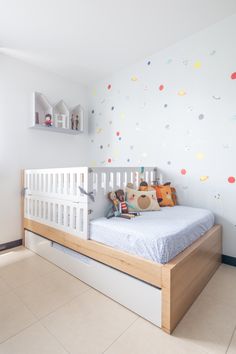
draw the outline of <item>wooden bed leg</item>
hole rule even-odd
[[[221,226],[216,225],[205,235],[205,241],[201,243],[201,238],[188,250],[181,253],[170,262],[163,266],[162,271],[162,329],[168,333],[170,333],[174,330],[178,323],[193,303],[219,266],[221,262],[222,246]]]
[[[162,271],[162,329],[169,334],[171,333],[171,288],[170,290],[171,282],[171,273],[167,266],[163,266]]]

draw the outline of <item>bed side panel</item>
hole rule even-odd
[[[162,267],[162,328],[169,333],[171,333],[197,297],[215,272],[221,262],[222,246],[221,226],[216,225],[185,251],[180,254],[171,262]]]

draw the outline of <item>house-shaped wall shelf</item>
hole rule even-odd
[[[77,130],[82,131],[84,130],[83,123],[84,125],[83,116],[83,110],[81,106],[82,105],[77,105],[77,106],[70,110],[71,128],[74,123],[74,129],[79,129]]]
[[[83,132],[84,126],[84,113],[82,107],[78,105],[71,109],[68,108],[65,102],[61,100],[57,103],[55,105],[51,105],[50,103],[44,95],[38,92],[34,92],[34,120],[30,128],[63,133],[76,135]]]
[[[63,100],[61,100],[54,106],[53,111],[53,122],[55,127],[61,128],[70,129],[69,118],[70,120],[70,113],[68,108]]]

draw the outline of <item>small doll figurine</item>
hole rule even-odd
[[[76,115],[75,122],[75,130],[79,130],[79,117],[80,116]]]
[[[128,214],[128,206],[125,200],[125,195],[123,190],[121,189],[120,189],[115,192],[116,196],[119,201],[119,210],[122,215],[122,213],[124,214]]]
[[[52,115],[51,114],[47,114],[46,113],[45,118],[44,124],[48,127],[52,126]]]
[[[109,192],[108,195],[108,199],[112,202],[112,206],[111,206],[106,214],[106,216],[108,219],[114,217],[114,216],[118,216],[120,215],[119,208],[119,202],[116,196],[116,193],[114,192]]]
[[[110,199],[113,204],[115,209],[118,210],[119,202],[118,200],[115,192],[109,192],[108,194],[108,198]]]
[[[72,113],[71,120],[71,129],[74,130],[74,117]]]

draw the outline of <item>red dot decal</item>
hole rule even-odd
[[[164,85],[160,85],[159,88],[160,91],[163,91],[164,89]]]
[[[235,183],[235,177],[231,176],[228,178],[228,182],[231,183]]]
[[[116,133],[117,136],[120,136],[120,132],[118,130]]]
[[[109,90],[111,89],[111,85],[110,83],[107,87],[108,91]]]
[[[110,157],[108,160],[108,163],[111,163],[112,161]]]
[[[181,173],[182,175],[186,175],[187,172],[186,169],[181,169]]]
[[[231,75],[231,79],[234,80],[236,79],[236,72],[233,72]]]

